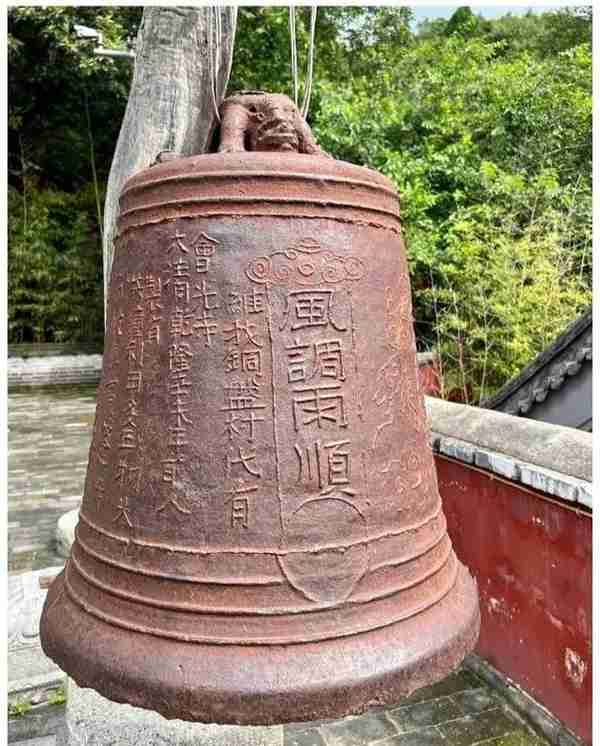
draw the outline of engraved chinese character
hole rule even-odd
[[[226,303],[228,311],[230,315],[239,315],[242,311],[243,299],[242,295],[231,290],[228,294]]]
[[[141,347],[135,339],[133,339],[128,342],[127,349],[127,357],[130,368],[136,366],[141,352]]]
[[[95,493],[96,501],[99,503],[103,501],[105,497],[105,482],[103,477],[98,477],[95,481],[95,487],[96,495]]]
[[[185,343],[173,343],[169,349],[169,367],[171,371],[182,372],[190,369],[193,355],[189,344]]]
[[[119,501],[119,505],[117,506],[119,511],[117,515],[113,520],[114,524],[120,520],[124,520],[131,529],[132,524],[128,514],[129,507],[128,506],[129,497],[125,496],[121,496]]]
[[[143,306],[139,305],[135,307],[131,328],[131,337],[135,340],[139,340],[143,339],[144,323],[144,311]]]
[[[187,515],[191,513],[191,509],[187,507],[184,501],[187,499],[177,495],[174,495],[164,502],[156,511],[158,513],[164,511],[167,507],[172,506],[179,512]]]
[[[212,347],[212,339],[218,330],[218,326],[216,322],[210,319],[206,310],[204,310],[200,316],[196,317],[192,325],[194,335],[198,338],[203,339],[205,347]]]
[[[185,372],[173,372],[169,377],[167,388],[169,394],[175,402],[180,403],[184,402],[189,397],[191,384]]]
[[[160,277],[148,272],[144,275],[144,298],[147,300],[153,300],[160,299],[162,290],[162,282]]]
[[[255,427],[256,423],[262,422],[266,419],[258,415],[253,409],[242,414],[237,413],[234,411],[228,411],[226,425],[226,433],[230,441],[236,436],[245,438],[248,442],[253,443],[255,439]]]
[[[232,495],[231,504],[231,523],[232,527],[248,528],[249,522],[249,499],[247,495],[258,490],[258,486],[246,486],[241,483],[238,486],[231,490],[230,494]]]
[[[259,401],[260,394],[259,389],[260,386],[255,377],[244,381],[239,381],[228,384],[224,387],[226,405],[222,411],[233,411],[247,409],[265,408],[265,404]]]
[[[127,372],[126,388],[127,390],[140,391],[142,384],[142,372],[138,370],[131,370]]]
[[[326,378],[333,378],[337,380],[344,381],[345,377],[342,354],[342,347],[339,339],[318,341],[314,344],[315,360],[314,372],[311,377],[314,377],[317,373]]]
[[[191,324],[193,316],[192,312],[184,313],[183,309],[176,307],[172,314],[170,322],[170,332],[173,337],[184,336],[188,336],[192,334]]]
[[[306,352],[309,348],[309,344],[302,345],[297,338],[293,345],[286,347],[288,360],[288,382],[293,383],[304,382],[307,378],[307,367]]]
[[[254,373],[259,376],[262,375],[262,354],[260,350],[242,350],[242,372]]]
[[[110,439],[112,432],[113,428],[112,423],[104,421],[102,424],[102,438],[101,447],[106,450],[109,450],[111,446]]]
[[[169,456],[161,461],[162,467],[162,481],[166,483],[173,484],[177,483],[178,470],[179,472],[178,466],[184,463],[185,459],[183,453],[178,453],[177,449],[173,449],[173,454]]]
[[[262,375],[262,355],[261,350],[239,350],[234,348],[229,351],[224,360],[226,373],[230,373],[238,370],[247,373],[253,373],[259,376]]]
[[[185,233],[180,233],[177,229],[173,239],[167,248],[167,253],[169,253],[175,249],[188,253],[189,251],[188,247],[182,242],[185,237]]]
[[[324,446],[328,454],[328,484],[332,489],[336,486],[346,485],[349,484],[351,475],[350,454],[346,447],[350,444],[348,440],[329,443]]]
[[[131,296],[137,296],[141,301],[143,298],[144,287],[143,282],[143,275],[139,273],[138,274],[133,274],[129,275],[128,273],[127,280],[129,285],[129,289]]]
[[[264,302],[265,298],[263,290],[259,290],[255,288],[252,288],[251,292],[244,295],[244,304],[246,313],[251,314],[263,312],[265,307]]]
[[[194,240],[193,246],[196,257],[196,273],[207,273],[210,267],[210,259],[214,254],[216,248],[220,243],[203,232]]]
[[[127,474],[128,464],[127,460],[123,458],[119,460],[117,468],[117,472],[115,478],[120,484],[122,487],[125,483],[125,479]]]
[[[232,466],[241,465],[249,475],[261,478],[262,474],[256,464],[256,453],[252,450],[246,453],[245,454],[241,446],[238,446],[238,457],[234,458],[229,454],[227,454],[227,471],[230,475]]]
[[[153,318],[151,323],[148,328],[145,339],[149,343],[155,343],[158,345],[160,342],[160,324],[161,318]]]
[[[167,262],[164,268],[167,271],[172,271],[172,276],[164,282],[165,288],[172,287],[175,300],[182,303],[187,304],[190,298],[190,284],[189,280],[190,276],[189,265],[189,261],[183,257],[179,257],[171,262]]]
[[[181,257],[177,258],[179,259],[174,260],[172,264],[173,270],[173,278],[181,279],[190,277],[189,265],[189,261]]]
[[[248,498],[244,497],[237,497],[232,500],[231,520],[231,524],[234,528],[237,526],[244,528],[248,528],[248,515],[249,509]]]
[[[345,379],[342,356],[342,348],[340,340],[326,340],[313,343],[313,355],[312,370],[309,371],[309,365],[307,357],[308,344],[301,344],[300,340],[296,338],[293,345],[286,347],[288,359],[288,380],[291,384],[313,379],[318,373],[322,377],[327,377],[342,381]]]
[[[220,307],[218,300],[218,293],[214,290],[209,290],[207,283],[204,279],[200,285],[195,285],[195,288],[198,292],[192,296],[195,299],[202,299],[202,306],[207,315],[211,315],[212,312]]]
[[[130,466],[125,458],[121,458],[118,463],[115,479],[120,485],[122,487],[127,487],[137,492],[139,488],[141,476],[141,468],[138,466]]]
[[[262,313],[265,309],[265,294],[263,290],[252,288],[250,293],[243,294],[233,291],[229,291],[226,302],[227,308],[230,315],[239,315],[243,312],[247,314],[251,314]]]
[[[121,436],[119,446],[119,448],[126,449],[135,449],[138,444],[137,424],[132,420],[128,420],[121,432]]]
[[[224,387],[225,395],[225,405],[222,410],[228,413],[226,424],[226,432],[230,440],[236,435],[244,437],[250,442],[254,442],[255,430],[255,423],[264,421],[264,417],[258,416],[255,410],[265,409],[266,405],[260,398],[259,384],[255,377],[244,381],[240,381],[229,384]]]
[[[229,373],[237,371],[241,369],[241,354],[239,350],[233,349],[228,352],[228,353],[224,359],[225,368],[225,372]]]
[[[324,423],[332,423],[341,427],[347,427],[343,394],[338,384],[324,384],[319,386],[294,389],[293,408],[294,424],[296,432],[300,425],[311,425],[316,422],[318,428],[322,428]]]
[[[334,294],[334,289],[306,289],[308,290],[293,291],[288,294],[284,311],[284,320],[280,330],[286,329],[289,323],[291,331],[313,327],[326,327],[330,325],[338,331],[345,331],[346,327],[339,326],[332,317]]]
[[[112,388],[117,386],[118,380],[114,379],[105,384],[106,394],[106,400],[109,406],[113,404],[116,398],[116,388]]]
[[[203,273],[207,273],[209,269],[210,265],[210,259],[207,257],[196,257],[196,272],[200,274]]]
[[[127,401],[125,408],[125,412],[128,417],[137,417],[139,413],[137,409],[137,404],[136,399],[132,398]]]
[[[170,414],[174,416],[174,421],[175,423],[174,430],[178,431],[184,427],[189,424],[193,424],[192,420],[188,416],[189,410],[183,408],[183,403],[180,401],[176,401],[174,404],[174,408],[170,410]]]
[[[188,303],[190,298],[190,293],[189,282],[186,280],[178,279],[173,281],[173,287],[175,300],[179,302]]]
[[[354,495],[355,491],[350,488],[351,468],[351,460],[349,447],[350,441],[346,440],[322,444],[319,440],[311,446],[303,448],[296,444],[295,449],[298,459],[298,475],[297,482],[315,482],[322,494],[328,494],[335,490],[339,491],[348,495]]]
[[[257,325],[248,321],[243,322],[237,318],[231,325],[223,327],[224,338],[226,343],[239,346],[242,340],[250,343],[260,348],[263,347],[262,343],[255,337]]]

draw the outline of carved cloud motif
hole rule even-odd
[[[319,242],[311,238],[303,238],[286,249],[276,251],[267,256],[257,257],[249,263],[246,269],[246,275],[253,282],[265,285],[286,285],[291,282],[308,286],[317,283],[335,284],[347,281],[358,281],[364,276],[366,269],[363,261],[355,257],[337,255],[330,251],[323,250]]]

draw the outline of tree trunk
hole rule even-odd
[[[208,149],[217,121],[212,94],[212,65],[209,56],[209,40],[212,29],[211,7],[145,7],[138,35],[132,85],[109,176],[104,212],[103,258],[105,317],[108,286],[112,264],[119,195],[124,182],[134,173],[150,165],[161,151],[172,151],[184,155],[200,154]],[[221,102],[228,80],[232,61],[237,9],[232,7],[219,7],[221,22],[220,62],[216,96],[217,106]]]

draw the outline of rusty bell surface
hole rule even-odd
[[[103,369],[84,497],[71,558],[49,591],[40,628],[44,651],[81,685],[94,688],[110,699],[156,710],[168,718],[220,723],[265,724],[337,717],[393,701],[450,673],[474,646],[480,625],[475,582],[455,556],[446,529],[417,372],[408,269],[401,233],[397,195],[391,183],[377,172],[325,157],[289,100],[252,93],[225,102],[220,153],[171,160],[136,174],[122,190],[118,240],[111,282]]]

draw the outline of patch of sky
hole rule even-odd
[[[512,5],[508,4],[496,5],[472,5],[470,6],[473,13],[480,15],[487,19],[494,19],[505,15],[509,13],[513,15],[523,15],[530,11],[532,12],[539,13],[557,10],[561,8],[568,7],[572,3],[559,3],[561,4],[545,5],[538,4],[524,5]],[[410,6],[414,14],[413,19],[413,23],[415,27],[419,24],[427,20],[444,19],[449,19],[460,5],[433,6],[425,5]]]

